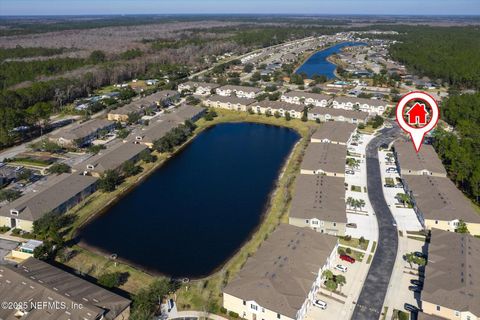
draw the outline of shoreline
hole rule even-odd
[[[78,234],[84,226],[108,211],[113,206],[158,169],[164,165],[168,160],[175,156],[185,148],[200,134],[206,130],[223,123],[252,123],[276,126],[293,130],[298,136],[298,140],[285,158],[278,172],[278,176],[274,182],[257,225],[247,236],[244,242],[215,269],[208,275],[190,278],[193,281],[201,281],[213,278],[225,271],[236,257],[240,254],[244,248],[266,224],[269,214],[272,210],[272,204],[273,200],[281,188],[281,181],[292,159],[304,140],[306,134],[300,130],[294,125],[289,125],[284,120],[276,121],[263,115],[252,115],[226,110],[216,110],[221,118],[216,121],[204,121],[189,139],[170,154],[166,155],[163,159],[159,159],[150,167],[145,170],[131,182],[119,190],[117,194],[110,195],[111,198],[105,202],[93,212],[84,214],[87,216],[80,223],[73,228],[68,239],[74,242],[74,246],[93,254],[98,255],[104,259],[110,260],[109,255],[114,254],[100,248],[86,244],[78,239]],[[157,277],[170,277],[170,276],[150,269],[123,258],[119,257],[115,260],[150,276]],[[87,198],[86,203],[74,212],[74,214],[81,210],[88,204],[89,199]],[[90,200],[96,200],[104,194],[100,192],[96,198]],[[305,123],[305,129],[312,126]],[[160,158],[162,154],[154,154]],[[233,119],[227,116],[233,116]]]

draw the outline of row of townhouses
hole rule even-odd
[[[289,216],[289,223],[299,227],[308,227],[318,232],[341,236],[345,236],[347,220],[345,194],[345,166],[347,155],[347,146],[357,127],[353,124],[337,122],[327,122],[321,126],[319,130],[312,135],[311,142],[307,147],[300,168],[300,172],[296,178]]]
[[[418,154],[409,141],[396,141],[393,146],[394,152],[396,156],[397,168],[401,175],[406,193],[412,198],[413,205],[419,220],[426,229],[436,228],[448,231],[455,231],[461,219],[465,222],[470,233],[474,235],[480,235],[480,217],[474,208],[471,202],[455,185],[448,177],[444,167],[442,163],[434,149],[431,145],[423,145]]]
[[[176,108],[173,112],[163,115],[156,120],[150,122],[147,127],[134,131],[123,141],[118,140],[107,148],[102,150],[97,154],[74,166],[71,174],[50,175],[43,183],[36,185],[34,189],[0,208],[0,226],[7,226],[11,228],[17,228],[27,231],[31,231],[33,227],[33,222],[50,212],[63,213],[67,211],[96,191],[97,180],[105,171],[110,170],[120,171],[126,161],[137,161],[141,153],[153,147],[153,142],[161,138],[174,128],[188,120],[195,121],[203,114],[204,108],[184,105]]]

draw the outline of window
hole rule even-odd
[[[281,317],[281,316],[278,312],[277,314],[277,319],[280,319]]]
[[[307,219],[305,220],[308,225],[309,221],[309,220]]]
[[[436,308],[437,311],[440,311],[441,307],[437,305]]]
[[[333,226],[336,226],[336,223],[334,221]]]
[[[257,306],[253,304],[251,304],[251,309],[257,311],[258,310],[258,306]]]
[[[437,221],[436,219],[435,224],[438,224],[438,220]]]
[[[243,301],[243,305],[246,305],[246,301],[244,299]]]
[[[312,224],[317,225],[318,225],[318,221],[312,221]]]

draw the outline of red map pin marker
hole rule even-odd
[[[425,134],[432,130],[437,124],[439,117],[439,108],[434,98],[425,92],[417,91],[413,91],[403,96],[398,103],[396,109],[396,119],[399,126],[411,136],[416,152],[420,150]],[[414,105],[410,107],[405,113],[404,110],[408,102],[413,100],[416,101]],[[421,126],[416,128],[415,125]],[[428,111],[428,106],[431,111]]]

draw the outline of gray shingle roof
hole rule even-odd
[[[70,309],[64,310],[60,308],[31,309],[26,318],[36,320],[81,319],[94,320],[104,315],[105,319],[112,320],[130,306],[129,300],[57,268],[47,263],[30,257],[17,267],[0,265],[0,301],[24,301],[41,302],[58,301],[70,306],[74,303],[83,305],[83,309]],[[0,319],[15,319],[15,309],[0,308]]]
[[[342,116],[346,118],[358,119],[365,120],[369,115],[367,112],[351,110],[332,108],[320,107],[316,106],[311,109],[308,113],[313,114],[327,115],[328,114],[332,116],[333,117],[337,117]]]
[[[241,98],[234,96],[228,96],[212,95],[205,99],[206,100],[216,102],[227,103],[245,105],[249,105],[255,102],[255,99],[249,98]]]
[[[328,143],[310,143],[306,149],[304,157],[300,167],[305,170],[317,170],[321,169],[322,171],[341,174],[345,174],[345,167],[347,152],[346,146],[344,145]]]
[[[312,136],[312,139],[327,139],[331,141],[346,143],[352,134],[356,129],[356,125],[354,124],[343,122],[335,122],[329,121],[331,122],[326,122],[321,125]]]
[[[431,220],[436,220],[451,221],[457,219],[461,219],[466,222],[475,223],[480,223],[480,215],[474,209],[470,200],[466,198],[463,194],[454,184],[449,178],[423,175],[405,175],[401,177],[406,183],[408,187],[413,193],[416,205],[422,213],[425,218]]]
[[[321,175],[309,175],[299,174],[296,179],[294,193],[290,210],[290,217],[309,219],[316,218],[323,221],[347,223],[346,211],[345,194],[344,178]]]
[[[217,89],[222,90],[240,91],[247,92],[252,92],[257,93],[261,91],[261,89],[259,88],[246,86],[234,85],[226,85],[219,88]]]
[[[237,277],[224,288],[224,292],[244,300],[253,300],[263,307],[294,319],[298,311],[306,299],[320,268],[324,265],[338,242],[336,237],[318,233],[312,230],[284,224],[280,224],[276,229],[262,244],[256,253],[249,258]]]
[[[62,175],[49,177],[45,183],[40,186],[36,192],[30,192],[8,204],[0,208],[0,215],[5,216],[11,216],[10,211],[12,209],[19,210],[18,218],[23,220],[34,221],[38,219],[47,213],[57,208],[71,199],[79,193],[96,183],[97,178],[75,174],[60,174]]]
[[[446,171],[442,163],[432,145],[423,144],[418,154],[410,141],[396,141],[394,144],[395,151],[397,155],[397,159],[400,166],[402,175],[409,174],[409,170],[416,171],[425,170],[442,175],[446,175]]]
[[[431,240],[428,249],[428,262],[425,272],[425,281],[421,299],[425,301],[458,311],[469,311],[477,316],[480,316],[480,267],[480,240],[470,235],[432,229],[431,234]]]
[[[329,95],[316,93],[299,91],[292,91],[282,94],[287,97],[295,97],[308,99],[306,98],[311,98],[314,100],[319,100],[317,101],[325,100],[327,101],[333,98]]]
[[[61,138],[68,140],[82,139],[89,136],[93,134],[99,130],[112,126],[114,122],[108,120],[102,119],[93,119],[83,123],[79,123],[69,128],[62,129],[50,137],[58,139]]]

